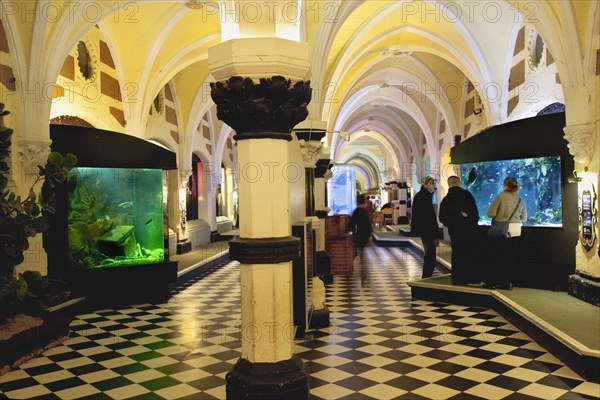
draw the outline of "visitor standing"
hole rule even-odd
[[[447,181],[449,188],[448,193],[440,203],[439,216],[439,221],[447,227],[451,242],[451,262],[452,268],[451,275],[453,284],[465,284],[479,282],[480,280],[475,270],[475,257],[477,253],[476,238],[476,229],[479,218],[479,213],[474,198],[469,191],[461,188],[461,181],[459,177],[454,175],[449,177]]]
[[[503,191],[495,196],[487,211],[487,215],[494,220],[500,222],[509,222],[508,229],[508,237],[504,238],[489,238],[492,242],[492,246],[495,250],[490,277],[486,281],[488,287],[497,287],[512,290],[518,259],[517,255],[519,248],[519,238],[521,234],[522,221],[527,220],[527,213],[525,203],[523,199],[519,197],[518,192],[520,188],[516,179],[511,176],[503,180]]]
[[[412,203],[411,233],[420,237],[422,242],[424,253],[422,278],[432,277],[435,268],[436,258],[436,248],[439,244],[439,228],[435,211],[432,202],[433,194],[435,190],[435,179],[430,176],[424,176],[421,181],[421,189],[415,196]]]

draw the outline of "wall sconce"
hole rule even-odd
[[[577,172],[575,169],[572,173],[572,176],[567,179],[568,183],[577,183],[582,181],[582,178],[580,177],[578,177]],[[587,170],[587,167],[586,168]]]

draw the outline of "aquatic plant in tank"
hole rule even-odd
[[[561,166],[560,155],[546,157],[466,163],[461,165],[462,183],[463,188],[469,190],[474,197],[480,214],[480,224],[490,224],[491,220],[486,214],[490,204],[495,196],[503,190],[502,183],[506,177],[515,177],[520,185],[519,196],[524,199],[527,211],[528,219],[522,223],[526,226],[543,227],[562,227]]]
[[[74,168],[69,174],[68,187],[69,194],[68,243],[71,267],[75,269],[103,268],[164,262],[163,186],[163,171],[158,169],[97,168]]]

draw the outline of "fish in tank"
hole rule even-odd
[[[76,269],[101,268],[164,262],[163,185],[163,171],[159,169],[138,169],[78,167],[70,171],[68,181],[69,204],[68,225],[68,244],[71,267]]]
[[[544,157],[507,160],[486,161],[461,164],[461,179],[463,183],[463,188],[469,190],[474,197],[480,214],[479,224],[489,225],[492,221],[486,214],[490,204],[495,196],[503,190],[502,183],[506,177],[515,177],[520,185],[519,195],[524,201],[526,206],[528,219],[523,222],[523,226],[562,227],[561,161],[559,156],[548,156]]]

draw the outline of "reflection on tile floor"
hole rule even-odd
[[[420,277],[420,257],[409,249],[369,247],[363,267],[357,258],[353,276],[336,276],[333,284],[326,290],[332,323],[329,328],[309,333],[307,339],[296,341],[296,351],[310,366],[311,399],[458,399],[595,399],[600,397],[600,386],[584,380],[491,309],[412,300],[406,281]],[[92,314],[81,315],[73,321],[71,339],[24,364],[17,370],[0,377],[0,398],[23,399],[225,399],[225,375],[239,357],[240,309],[239,270],[237,263],[231,262],[179,288],[167,304],[143,305],[116,310],[99,310]]]

